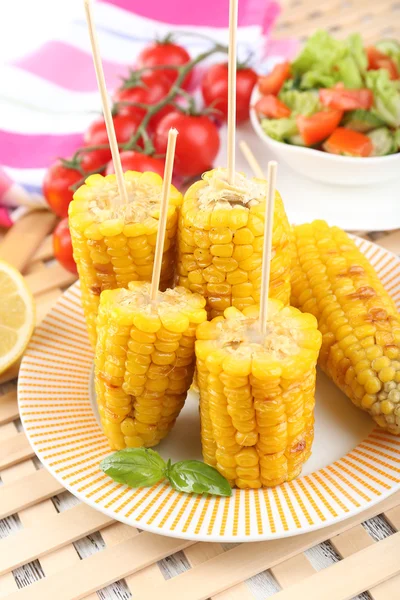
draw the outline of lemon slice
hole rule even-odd
[[[20,357],[24,351],[31,337],[35,321],[35,309],[33,297],[22,275],[13,267],[7,263],[0,260],[0,373],[2,373]]]

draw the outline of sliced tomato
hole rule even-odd
[[[260,116],[264,116],[275,119],[289,117],[292,111],[281,101],[277,97],[273,95],[262,96],[258,101],[255,106],[256,113]]]
[[[380,68],[377,64],[377,61],[387,58],[387,56],[383,53],[373,46],[368,46],[365,50],[368,60],[368,69],[372,70]]]
[[[335,154],[350,156],[365,157],[370,156],[373,150],[373,146],[372,142],[368,136],[359,132],[345,128],[339,127],[334,131],[326,141],[323,146],[326,151]]]
[[[261,94],[266,95],[272,94],[277,95],[282,87],[285,81],[291,77],[290,64],[289,62],[282,62],[284,63],[277,64],[268,75],[259,77],[259,89]]]
[[[347,89],[334,87],[336,88],[327,89],[321,88],[319,91],[319,97],[322,104],[330,108],[346,111],[360,109],[368,110],[373,105],[373,94],[371,90],[365,88],[361,89]]]
[[[372,46],[367,48],[366,47],[366,51],[368,59],[368,70],[376,70],[382,68],[388,70],[390,77],[390,79],[394,80],[400,78],[400,75],[397,66],[393,60],[388,56],[376,48]]]
[[[343,111],[332,109],[329,110],[318,112],[309,117],[302,115],[297,116],[296,121],[299,131],[306,145],[309,146],[314,145],[326,139],[338,126],[343,116]]]
[[[379,59],[376,64],[378,65],[377,68],[385,69],[389,72],[389,76],[391,80],[396,80],[400,78],[399,72],[397,66],[393,60],[389,57],[387,57],[383,59]]]

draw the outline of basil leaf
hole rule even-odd
[[[168,473],[168,478],[172,486],[177,490],[182,492],[202,494],[206,493],[221,496],[231,496],[232,491],[228,481],[214,468],[200,461],[192,460],[177,462],[170,467]]]
[[[112,454],[104,459],[100,464],[100,468],[115,481],[129,486],[133,488],[151,486],[157,483],[165,477],[166,463],[158,453],[150,449],[140,448],[127,448]]]

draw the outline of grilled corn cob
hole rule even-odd
[[[356,405],[369,413],[379,426],[395,434],[400,434],[400,317],[392,300],[384,288],[372,266],[345,232],[336,227],[329,227],[324,221],[317,221],[294,228],[295,256],[292,271],[292,303],[301,309],[316,316],[322,336],[322,348],[319,360],[320,366],[335,383]]]
[[[146,282],[132,282],[127,289],[106,290],[101,294],[98,318],[98,337],[95,362],[95,383],[98,406],[103,428],[113,449],[121,449],[125,447],[150,447],[159,443],[171,429],[183,405],[192,380],[195,360],[194,349],[196,326],[206,320],[205,300],[200,296],[180,287],[159,293],[157,303],[152,305],[149,298],[150,284]]]
[[[259,179],[249,179],[237,172],[235,186],[228,185],[225,169],[215,169],[204,174],[202,179],[191,186],[186,193],[180,216],[178,239],[178,284],[203,295],[207,301],[207,308],[211,318],[221,315],[230,305],[242,310],[247,306],[259,303],[260,295],[266,187],[266,181]],[[290,254],[288,250],[290,231],[282,200],[277,192],[275,202],[270,285],[270,296],[281,300],[288,305],[290,296]]]
[[[74,258],[77,265],[80,281],[83,306],[88,328],[89,337],[94,347],[96,339],[96,319],[100,293],[104,290],[127,286],[130,281],[137,280],[151,281],[158,225],[162,178],[157,174],[149,172],[143,173],[129,171],[124,174],[130,203],[117,207],[113,206],[113,201],[118,193],[115,175],[91,175],[75,193],[69,208],[69,219]],[[178,209],[182,201],[182,195],[171,185],[167,226],[161,277],[161,289],[166,289],[172,282],[174,274],[175,244],[178,216]]]
[[[258,307],[250,306],[242,312],[232,306],[225,310],[225,318],[219,317],[198,327],[196,344],[197,372],[200,397],[201,432],[204,461],[215,467],[234,485],[240,488],[257,488],[274,486],[297,476],[310,454],[313,436],[316,365],[321,339],[314,316],[304,314],[292,307],[285,307],[279,300],[269,300],[268,333],[263,341],[259,332]]]

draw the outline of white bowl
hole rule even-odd
[[[253,128],[257,134],[276,156],[280,160],[284,161],[295,171],[314,180],[329,184],[350,185],[358,185],[378,183],[383,183],[396,178],[400,178],[400,153],[379,157],[348,157],[332,154],[318,150],[276,141],[265,133],[257,116],[254,106],[260,96],[256,88],[252,95],[251,102],[250,117]]]

